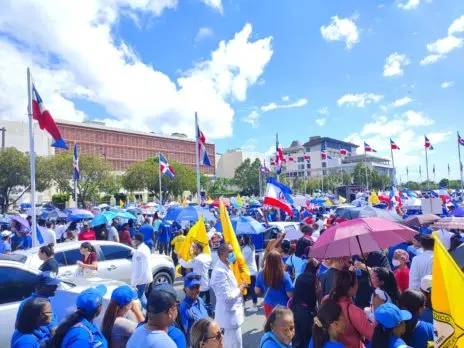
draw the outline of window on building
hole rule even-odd
[[[297,166],[299,170],[304,170],[305,164],[304,166],[304,162],[303,164],[298,164],[298,166]]]
[[[311,169],[311,163],[307,163],[306,167],[307,169]]]
[[[322,167],[325,168],[327,167],[327,163],[326,162],[322,162]]]
[[[298,157],[297,160],[297,162],[302,163],[300,162],[304,162],[304,157]]]

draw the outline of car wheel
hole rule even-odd
[[[157,284],[166,283],[172,284],[172,279],[169,273],[161,271],[161,272],[156,273],[153,277],[153,284]]]

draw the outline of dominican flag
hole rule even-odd
[[[173,168],[169,165],[168,161],[164,158],[164,156],[160,154],[159,157],[160,172],[166,175],[171,178],[172,178],[175,176],[175,172]]]
[[[464,138],[461,137],[459,133],[457,133],[458,139],[458,143],[462,146],[464,146]]]
[[[304,156],[304,160],[310,161],[311,157],[310,156],[305,154]]]
[[[45,130],[49,133],[53,140],[51,146],[59,148],[67,149],[68,148],[65,142],[62,137],[61,133],[54,120],[50,113],[45,106],[33,82],[32,85],[31,91],[32,95],[32,115],[34,120],[38,121],[40,129]]]
[[[321,159],[324,160],[328,160],[326,159],[330,160],[333,158],[324,151],[321,151]]]
[[[212,166],[206,149],[206,139],[203,133],[197,125],[197,131],[198,149],[199,161],[200,165],[211,166]]]
[[[276,167],[276,173],[279,174],[281,173],[282,165],[285,161],[282,148],[277,138],[276,140],[276,152],[275,157]]]
[[[398,190],[395,186],[392,186],[389,194],[390,202],[388,209],[392,210],[393,209],[397,206],[402,206],[402,201],[400,196],[400,192]]]
[[[348,152],[347,150],[342,148],[342,149],[339,150],[339,155],[345,156],[349,153]]]
[[[364,143],[364,148],[365,152],[378,152],[374,149],[369,145],[365,142]]]
[[[399,146],[391,139],[390,138],[391,148],[393,150],[400,150]]]
[[[80,169],[79,164],[78,149],[77,144],[74,144],[73,159],[74,177],[74,181],[78,181],[80,178]]]
[[[288,158],[289,163],[290,162],[294,162],[295,161],[294,157],[290,156]]]
[[[427,136],[424,135],[424,145],[426,149],[430,149],[433,150],[433,146],[432,146],[430,141]]]
[[[276,164],[276,162],[271,160],[270,163],[271,166],[275,166]]]
[[[269,173],[270,171],[270,170],[266,165],[266,163],[264,159],[264,163],[260,165],[260,171],[264,173]],[[272,165],[272,162],[271,163]]]
[[[293,203],[292,192],[290,188],[282,184],[272,177],[268,179],[265,197],[264,198],[264,204],[267,205],[272,206],[284,211],[291,216],[294,215],[291,204]]]

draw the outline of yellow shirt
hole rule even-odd
[[[186,238],[187,237],[181,234],[177,236],[171,241],[171,245],[175,246],[174,247],[174,250],[176,254],[179,254],[180,249],[183,243]]]

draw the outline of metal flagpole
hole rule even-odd
[[[277,168],[276,172],[277,180],[278,181],[280,182],[280,173],[282,169],[282,163],[279,157],[278,150],[276,147],[276,164]],[[276,145],[277,147],[278,141],[278,133],[276,133]],[[279,162],[280,164],[280,169],[279,166]]]
[[[195,131],[196,143],[195,148],[196,162],[197,182],[197,194],[198,204],[200,204],[200,170],[199,151],[199,144],[198,123],[198,119],[197,112],[195,112]]]
[[[78,208],[78,202],[77,185],[76,168],[74,168],[74,199],[76,203],[76,208]],[[76,153],[76,142],[74,142],[74,150]],[[74,160],[76,160],[75,158]]]
[[[160,201],[160,205],[163,205],[162,200],[162,188],[161,167],[161,155],[159,152],[159,162],[158,169],[159,175],[159,183]]]
[[[459,166],[460,173],[461,187],[461,194],[464,189],[463,172],[463,166],[461,158],[460,137],[459,132],[457,132],[458,140],[458,148]]]
[[[366,146],[364,146],[365,158],[366,159],[365,164],[365,169],[366,183],[366,187],[367,191],[369,189],[368,178],[368,174],[367,161],[367,157]]]
[[[420,184],[422,184],[422,177],[421,164],[419,167]]]
[[[390,143],[391,152],[392,166],[392,175],[391,182],[392,180],[392,185],[395,185],[396,183],[396,173],[395,166],[394,162],[393,149]]]
[[[427,184],[427,188],[429,191],[430,187],[429,177],[428,160],[428,150],[426,146],[425,148],[426,165]]]
[[[407,184],[406,185],[408,189],[409,179],[409,171],[407,166],[406,169],[406,174]]]
[[[449,162],[447,166],[448,168],[448,190],[450,187],[450,166]]]
[[[30,156],[30,165],[31,177],[30,175],[31,183],[31,195],[32,217],[32,242],[34,247],[38,245],[36,230],[36,200],[35,177],[35,151],[33,129],[32,101],[32,90],[30,69],[27,67],[27,75],[28,97],[28,108],[29,126]]]
[[[262,170],[262,165],[260,165],[259,172],[259,196],[262,197]]]
[[[433,175],[434,183],[436,183],[436,171],[435,164],[433,164]]]

